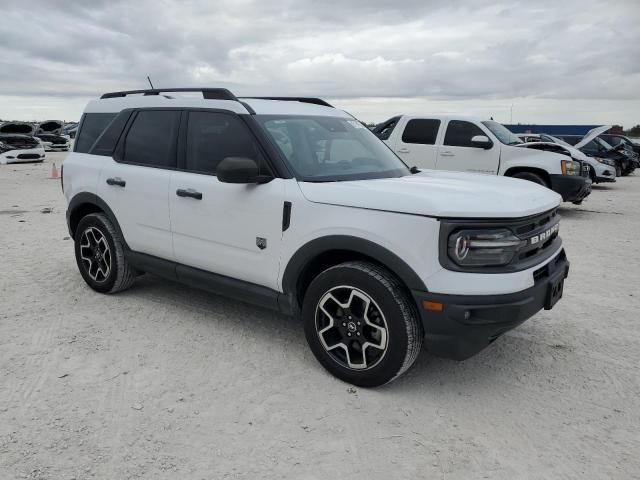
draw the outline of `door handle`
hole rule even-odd
[[[180,189],[176,190],[176,195],[180,197],[186,197],[193,198],[199,200],[201,200],[203,196],[202,193],[190,188],[188,189]]]
[[[406,148],[400,148],[398,151],[398,153],[410,153],[410,150]]]
[[[449,151],[442,151],[444,152],[440,152],[440,156],[448,157],[455,156],[455,154],[453,152]]]
[[[119,177],[115,177],[113,178],[108,178],[106,181],[107,184],[112,186],[116,186],[125,187],[127,182]]]

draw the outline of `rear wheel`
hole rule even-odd
[[[548,182],[540,175],[536,173],[532,172],[520,172],[513,175],[513,178],[517,178],[530,181],[549,188]]]
[[[306,338],[312,351],[320,363],[333,375],[352,384],[365,387],[374,387],[390,382],[409,369],[417,357],[423,342],[422,326],[414,304],[397,278],[384,268],[367,262],[348,262],[327,269],[313,280],[306,293],[303,304],[303,317]]]
[[[102,293],[113,293],[127,289],[132,285],[136,275],[135,271],[128,263],[124,256],[123,241],[119,234],[109,219],[103,213],[94,213],[81,218],[75,233],[75,253],[77,265],[84,280],[92,289]]]

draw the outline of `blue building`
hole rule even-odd
[[[532,133],[536,134],[545,133],[551,135],[585,135],[590,130],[601,125],[547,125],[525,124],[517,124],[511,125],[507,124],[506,127],[512,132],[517,134],[524,133]]]

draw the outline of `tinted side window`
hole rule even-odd
[[[75,142],[74,151],[81,153],[88,153],[96,140],[115,117],[116,113],[89,113],[84,115],[79,131],[78,135]]]
[[[111,156],[113,153],[116,145],[125,127],[127,122],[131,115],[131,111],[126,111],[120,113],[109,125],[95,143],[89,152],[90,154]]]
[[[187,131],[186,170],[199,173],[210,174],[215,174],[218,164],[227,157],[242,157],[254,159],[260,166],[264,165],[263,157],[253,137],[239,118],[228,114],[213,112],[190,112]]]
[[[124,162],[157,167],[176,167],[176,141],[180,117],[180,111],[162,111],[149,110],[138,112],[127,134],[124,147]]]
[[[403,133],[402,140],[405,143],[410,143],[431,145],[435,144],[436,139],[440,125],[440,120],[428,119],[412,119],[407,124]]]
[[[479,127],[472,123],[465,121],[460,121],[454,120],[449,122],[444,141],[444,145],[462,147],[474,147],[471,143],[471,138],[477,135],[487,135]]]

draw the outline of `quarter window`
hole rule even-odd
[[[74,151],[80,153],[88,153],[98,137],[100,136],[116,115],[115,113],[89,113],[84,115],[77,138],[75,142]]]
[[[253,137],[241,120],[233,115],[214,112],[190,112],[187,133],[186,170],[198,173],[211,174],[215,175],[218,164],[227,157],[243,157],[255,160],[261,167],[264,163],[263,157]]]
[[[180,117],[180,111],[164,111],[148,110],[139,112],[127,134],[124,147],[124,161],[127,163],[164,168],[174,168],[176,164],[176,141]]]
[[[451,120],[448,124],[444,141],[444,145],[460,147],[474,147],[470,140],[475,136],[480,135],[487,136],[479,127],[472,123],[467,121]]]
[[[407,124],[403,133],[402,138],[403,143],[434,145],[436,141],[436,139],[440,125],[440,120],[430,119],[412,119]]]

